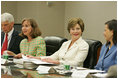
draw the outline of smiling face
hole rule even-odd
[[[82,31],[79,24],[77,24],[72,28],[70,28],[70,33],[72,40],[76,40],[79,39],[82,34]]]
[[[113,37],[113,31],[108,29],[108,25],[105,25],[104,34],[105,39],[108,41],[112,41]]]
[[[27,37],[30,36],[32,29],[32,25],[31,27],[29,20],[28,22],[27,20],[23,22],[22,25],[22,30],[23,34],[27,36]]]

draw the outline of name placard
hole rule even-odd
[[[50,69],[52,68],[50,67],[44,66],[40,66],[35,70],[37,70],[39,74],[48,74]]]

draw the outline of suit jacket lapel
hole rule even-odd
[[[71,50],[73,48],[77,47],[80,42],[81,44],[82,37],[80,37],[77,41],[76,40],[72,46],[71,46],[69,50]],[[71,43],[71,42],[70,41],[70,43]],[[69,45],[70,45],[70,44],[69,43]]]
[[[68,50],[70,50],[69,46],[71,42],[71,40],[69,41],[69,43],[67,43],[68,45],[66,45],[65,50],[67,52]],[[69,49],[68,49],[69,48]]]
[[[106,59],[115,49],[114,45],[113,45],[110,50],[109,50],[105,56]],[[105,51],[105,54],[108,48],[107,46],[107,49]]]
[[[78,46],[77,45],[76,43],[75,43],[68,49],[70,50]]]
[[[11,40],[9,44],[8,50],[11,48],[15,40],[15,36],[16,36],[15,30],[14,30],[12,35]]]
[[[1,34],[1,48],[2,46],[2,45],[4,38],[5,33],[3,31]]]

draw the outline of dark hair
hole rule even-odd
[[[70,33],[70,29],[72,28],[77,24],[79,24],[82,31],[83,33],[84,29],[84,23],[82,19],[80,18],[73,18],[69,21],[68,26],[67,28],[69,33]]]
[[[104,24],[109,26],[108,27],[108,28],[110,31],[113,30],[113,39],[112,40],[115,46],[117,43],[117,20],[113,19],[113,20],[108,21]],[[106,45],[108,45],[110,42],[107,41]]]
[[[24,21],[28,21],[30,24],[32,28],[32,30],[30,34],[32,38],[36,38],[37,36],[41,36],[42,33],[41,32],[38,26],[38,25],[34,19],[30,19],[27,18],[23,19],[22,23],[23,25]],[[27,38],[27,36],[22,33],[24,32],[21,32],[20,36],[25,37],[23,38]]]

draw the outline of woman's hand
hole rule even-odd
[[[14,58],[22,58],[22,53],[15,55]]]
[[[13,56],[17,55],[13,52],[11,51],[10,51],[7,50],[7,54]]]
[[[29,55],[25,55],[30,58],[34,58],[34,56]]]
[[[27,57],[37,59],[42,59],[40,57],[30,56],[32,55],[27,55]]]
[[[54,60],[50,58],[45,58],[40,60],[42,60],[42,61],[50,63],[59,64],[61,63],[57,60]]]

